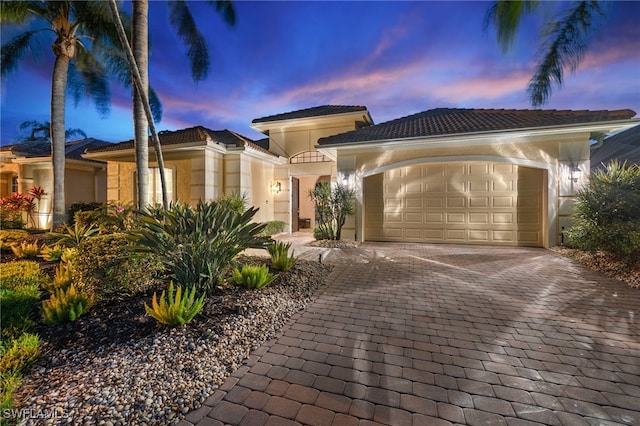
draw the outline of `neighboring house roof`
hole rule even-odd
[[[411,138],[433,136],[534,128],[599,122],[628,119],[635,116],[635,112],[629,109],[612,111],[604,110],[600,111],[544,110],[469,109],[445,108],[437,108],[375,125],[336,135],[319,139],[318,144],[323,145]]]
[[[165,146],[185,144],[206,141],[211,141],[226,147],[249,147],[270,155],[277,156],[250,139],[230,130],[212,130],[202,126],[197,126],[189,128],[173,131],[165,130],[158,133],[161,145]],[[87,150],[87,153],[93,153],[115,151],[130,149],[134,149],[134,141],[130,140],[103,147]],[[149,136],[149,145],[152,146],[152,138]]]
[[[593,147],[591,154],[591,169],[602,167],[602,163],[606,164],[613,160],[618,160],[620,163],[625,161],[629,164],[640,164],[640,124],[605,139],[601,147]]]
[[[323,116],[347,113],[362,111],[366,111],[368,109],[364,106],[355,106],[333,105],[324,105],[310,108],[293,111],[285,113],[277,114],[263,117],[252,120],[253,124],[258,123],[269,122],[293,119],[297,119]]]
[[[51,157],[51,142],[44,140],[37,140],[35,141],[26,141],[11,145],[3,146],[0,151],[9,152],[16,156],[30,158]],[[65,143],[65,159],[85,160],[81,155],[87,149],[97,149],[110,146],[111,143],[93,138],[87,138]]]

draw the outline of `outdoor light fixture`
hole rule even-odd
[[[578,167],[574,165],[572,165],[571,168],[569,178],[571,180],[576,183],[579,179],[581,174],[581,169]]]
[[[270,189],[273,194],[277,194],[281,192],[281,184],[279,181],[275,181],[271,183]]]

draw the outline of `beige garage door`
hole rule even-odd
[[[428,164],[403,167],[365,178],[364,189],[365,239],[372,241],[395,241],[449,243],[464,243],[539,246],[543,246],[543,208],[545,196],[544,171],[511,164],[483,162],[466,162],[464,163]]]

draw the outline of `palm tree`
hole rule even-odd
[[[571,2],[558,19],[548,22],[544,26],[542,36],[544,40],[542,48],[542,56],[530,81],[527,90],[532,105],[537,107],[546,103],[551,95],[553,86],[561,87],[564,81],[564,73],[567,68],[573,73],[581,61],[597,28],[597,19],[607,15],[597,0],[584,0]],[[510,48],[523,17],[536,11],[540,3],[539,0],[524,0],[520,1],[498,0],[490,6],[485,21],[485,28],[492,24],[496,27],[498,41],[505,51]]]
[[[22,130],[30,129],[29,135],[20,138],[19,141],[37,141],[50,142],[50,130],[51,126],[49,121],[40,122],[36,120],[31,120],[22,122],[19,127]],[[83,138],[87,138],[87,134],[82,129],[76,128],[70,128],[65,130],[65,141],[75,136],[82,136]]]
[[[206,39],[199,31],[186,1],[182,0],[172,0],[167,2],[169,7],[170,21],[177,31],[179,37],[184,43],[188,49],[187,55],[189,60],[193,80],[197,82],[206,78],[208,74],[210,61]],[[134,126],[137,172],[138,178],[137,187],[139,208],[149,204],[148,193],[148,138],[149,122],[143,108],[142,94],[137,92],[135,84],[133,98]],[[132,38],[133,54],[140,72],[140,87],[144,88],[144,92],[148,95],[148,0],[133,0]],[[214,5],[217,12],[222,14],[223,18],[228,25],[235,25],[235,13],[231,0],[217,0],[207,2]],[[167,204],[166,185],[163,168],[160,164],[159,170],[162,183],[163,203]],[[157,156],[160,151],[159,141],[154,137]]]
[[[65,117],[66,91],[70,82],[74,95],[79,96],[79,79],[83,82],[86,88],[86,93],[91,95],[100,113],[104,115],[108,113],[110,97],[105,71],[93,50],[114,40],[114,29],[107,5],[103,2],[83,1],[3,1],[0,5],[0,23],[26,25],[32,17],[48,26],[26,31],[18,35],[1,47],[2,76],[16,69],[24,53],[34,48],[36,36],[51,33],[55,36],[52,47],[55,56],[55,60],[52,76],[51,105],[51,137],[54,187],[53,192],[53,214],[52,229],[66,222],[64,182],[65,162]]]

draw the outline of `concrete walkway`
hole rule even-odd
[[[188,414],[182,425],[301,425],[446,425],[450,424],[522,426],[529,425],[640,425],[640,292],[544,249],[414,244],[366,243],[353,250],[301,249],[300,257],[315,260],[324,253],[324,261],[337,263],[329,284],[306,310],[296,315],[281,336],[258,349],[201,408]]]

